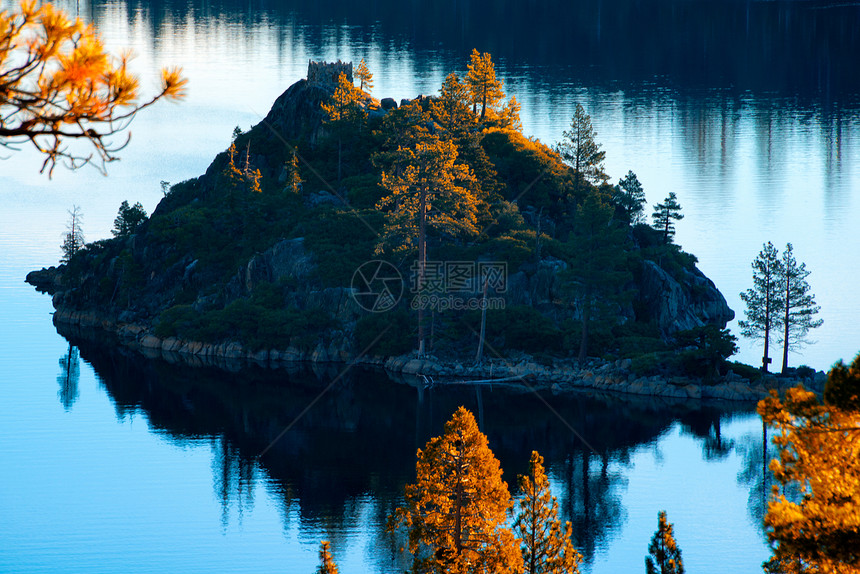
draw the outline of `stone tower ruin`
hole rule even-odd
[[[333,63],[328,63],[324,61],[320,62],[309,60],[307,75],[308,84],[317,85],[336,86],[340,74],[345,73],[349,81],[353,83],[353,66],[352,62],[343,62],[339,60]]]

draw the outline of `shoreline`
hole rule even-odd
[[[784,391],[801,383],[808,389],[820,395],[824,384],[820,373],[814,378],[779,377],[770,373],[754,383],[731,372],[712,383],[681,376],[638,376],[630,370],[631,359],[620,359],[614,362],[592,359],[580,366],[575,359],[553,359],[550,365],[523,353],[508,359],[486,359],[479,365],[467,365],[460,361],[440,359],[431,355],[419,358],[412,354],[385,357],[373,356],[356,357],[354,353],[336,346],[319,344],[311,351],[295,348],[249,351],[236,342],[214,344],[172,338],[160,339],[144,325],[116,322],[94,312],[58,308],[53,315],[53,323],[80,329],[80,336],[99,340],[100,334],[115,338],[116,343],[139,352],[148,359],[162,359],[169,363],[180,363],[195,367],[212,367],[236,373],[249,363],[274,370],[303,364],[310,365],[337,364],[379,369],[391,377],[411,379],[417,384],[433,385],[476,384],[500,385],[526,390],[547,390],[556,393],[590,390],[614,394],[631,395],[670,399],[717,400],[736,402],[755,402],[767,396],[770,390]]]

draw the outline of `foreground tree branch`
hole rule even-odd
[[[129,72],[130,51],[114,57],[107,52],[93,27],[78,19],[72,20],[48,3],[38,6],[34,0],[23,0],[17,12],[0,11],[0,146],[16,151],[28,141],[45,157],[41,170],[51,175],[58,161],[65,161],[70,169],[93,163],[104,174],[106,164],[117,159],[117,154],[130,140],[130,132],[119,142],[112,142],[112,136],[124,131],[137,113],[161,99],[178,100],[184,97],[187,83],[179,68],[163,68],[159,92],[151,99],[140,101],[140,80]],[[89,149],[68,145],[75,140],[87,141]]]

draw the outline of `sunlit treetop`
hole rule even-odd
[[[765,423],[778,430],[773,440],[779,449],[779,458],[772,460],[769,466],[776,480],[783,486],[792,485],[800,490],[801,498],[796,501],[790,500],[775,486],[765,519],[768,535],[773,547],[773,557],[763,566],[766,572],[784,574],[827,574],[854,573],[860,571],[860,413],[829,404],[821,405],[813,394],[800,387],[788,390],[782,399],[774,392],[758,404],[758,411]],[[838,369],[836,374],[839,378],[846,373]]]
[[[45,157],[42,169],[51,175],[58,161],[64,160],[72,170],[91,162],[104,173],[106,163],[117,160],[117,152],[128,144],[130,133],[120,142],[113,144],[110,137],[125,130],[136,113],[161,99],[178,100],[184,97],[187,83],[179,68],[163,69],[159,92],[149,100],[140,101],[140,81],[129,71],[130,51],[115,57],[108,53],[93,27],[78,19],[72,20],[48,3],[37,6],[36,0],[23,0],[17,11],[0,11],[0,145],[13,150],[28,141]],[[87,141],[90,149],[71,148],[69,143],[76,140]]]

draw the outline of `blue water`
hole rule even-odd
[[[234,125],[246,129],[263,118],[275,98],[305,72],[308,59],[366,59],[375,75],[374,95],[398,99],[433,93],[449,70],[462,70],[473,46],[493,52],[508,91],[522,103],[524,131],[550,143],[559,140],[577,102],[586,105],[607,155],[606,169],[615,180],[632,168],[643,182],[650,204],[676,191],[686,216],[678,226],[678,241],[716,283],[740,317],[743,309],[738,294],[750,284],[749,264],[765,241],[794,244],[796,254],[812,270],[811,281],[825,325],[812,334],[816,342],[790,360],[825,369],[838,359],[854,357],[860,342],[860,311],[852,293],[857,282],[859,227],[854,225],[860,199],[860,140],[856,87],[844,72],[844,56],[855,44],[856,7],[822,9],[815,12],[817,33],[803,25],[815,3],[727,4],[725,15],[656,12],[673,25],[672,18],[687,18],[696,34],[663,39],[665,45],[640,31],[620,42],[630,12],[619,8],[611,14],[590,3],[558,17],[558,29],[526,36],[479,26],[467,8],[444,26],[415,6],[402,13],[381,2],[361,12],[334,2],[330,12],[292,5],[60,3],[94,21],[111,49],[133,46],[138,56],[134,64],[146,86],[154,86],[159,66],[181,63],[191,81],[189,98],[180,105],[161,104],[134,120],[132,141],[108,175],[58,169],[51,180],[38,173],[41,160],[28,150],[0,160],[0,572],[313,572],[319,539],[330,539],[342,572],[401,572],[409,564],[382,530],[411,477],[415,452],[460,403],[484,412],[482,424],[511,484],[533,447],[545,456],[564,515],[573,520],[578,546],[587,557],[584,572],[608,573],[640,570],[658,510],[665,509],[674,524],[689,572],[756,572],[769,554],[760,522],[767,489],[760,420],[749,407],[662,404],[599,397],[546,398],[597,449],[592,453],[535,397],[509,397],[497,389],[479,398],[469,390],[435,391],[427,395],[377,374],[351,374],[325,394],[265,456],[257,456],[323,390],[334,373],[272,376],[254,371],[229,376],[145,361],[73,339],[80,372],[74,382],[61,369],[71,344],[52,326],[50,300],[22,282],[29,270],[57,263],[60,242],[72,204],[80,206],[84,214],[84,231],[89,241],[109,236],[119,203],[141,201],[150,213],[161,196],[160,181],[178,182],[202,174],[213,157],[228,146]],[[745,31],[738,46],[711,44],[721,28]],[[772,44],[803,51],[793,66],[767,52]],[[761,349],[745,340],[738,359],[757,364]],[[566,18],[577,16],[575,34],[566,34]],[[504,4],[492,23],[505,21]]]

